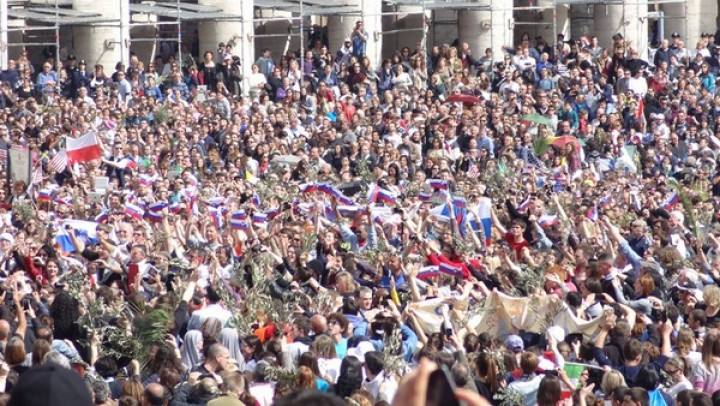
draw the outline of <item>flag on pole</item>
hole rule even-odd
[[[89,132],[78,138],[67,138],[67,142],[66,146],[68,162],[85,162],[100,158],[102,155],[96,134],[93,132]]]
[[[56,153],[53,157],[48,163],[50,168],[56,173],[60,173],[64,171],[68,165],[68,157],[67,153],[65,149],[63,149]]]

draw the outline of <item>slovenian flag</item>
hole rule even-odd
[[[558,224],[559,222],[558,216],[554,215],[542,215],[538,220],[538,224],[543,228]]]
[[[247,213],[244,211],[246,210],[241,210],[234,212],[231,214],[231,218],[237,220],[246,220],[247,216]]]
[[[675,204],[679,202],[679,194],[676,192],[670,196],[662,203],[662,207],[666,210],[670,210]]]
[[[155,202],[157,203],[153,203],[148,206],[148,210],[152,212],[160,212],[165,208],[169,207],[169,203],[165,202]]]
[[[246,221],[234,218],[230,218],[230,225],[231,229],[236,230],[246,230],[248,229],[248,225]]]
[[[428,183],[433,189],[440,190],[447,190],[448,188],[448,184],[446,181],[438,179],[429,179]]]
[[[125,213],[126,214],[139,220],[143,219],[145,213],[143,209],[138,206],[131,203],[126,203],[124,211]]]
[[[53,202],[57,204],[61,204],[69,206],[72,206],[73,202],[73,197],[71,196],[67,196],[63,197],[55,197],[57,198],[53,199]]]
[[[252,196],[252,202],[255,207],[259,208],[261,204],[261,200],[258,194],[256,193],[255,192]]]
[[[433,277],[438,277],[439,275],[439,267],[435,265],[430,265],[432,266],[428,266],[421,268],[417,276],[417,278],[422,280]]]
[[[462,267],[452,265],[447,263],[441,262],[438,268],[439,272],[449,275],[459,277],[463,277]]]

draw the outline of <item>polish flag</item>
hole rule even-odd
[[[100,158],[101,156],[101,151],[95,132],[90,132],[78,138],[67,138],[67,146],[66,144],[67,155],[70,162],[85,162]]]

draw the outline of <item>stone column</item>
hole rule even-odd
[[[143,41],[132,42],[130,50],[138,56],[138,59],[144,63],[147,69],[147,62],[154,61],[154,57],[153,53],[159,53],[159,41],[157,41],[158,26],[147,24],[149,25],[139,25],[134,27],[130,30],[132,39],[143,39]],[[157,16],[153,14],[135,14],[131,20],[134,23],[151,23],[157,21]],[[156,41],[148,41],[152,38],[156,38]]]
[[[415,48],[415,44],[422,41],[423,16],[422,7],[416,6],[398,6],[396,7],[387,7],[386,12],[395,12],[395,15],[389,15],[384,18],[384,30],[403,30],[407,29],[411,31],[400,32],[384,35],[385,43],[385,48],[383,51],[383,57],[389,57],[393,53],[400,50],[404,47],[410,48],[412,52]]]
[[[612,38],[616,33],[621,33],[625,39],[625,43],[637,49],[641,58],[647,59],[648,41],[648,22],[647,15],[648,9],[647,0],[634,0],[634,2],[626,6],[618,5],[595,5],[594,10],[594,18],[595,32],[600,42],[601,46],[606,47],[611,46],[613,42]]]
[[[278,64],[286,49],[299,49],[299,38],[296,36],[290,36],[290,42],[288,45],[288,28],[292,25],[298,25],[298,20],[293,20],[291,12],[280,11],[269,9],[260,9],[258,18],[265,19],[270,19],[273,21],[261,21],[255,25],[254,35],[272,34],[283,34],[282,36],[278,36],[254,38],[256,51],[255,58],[257,58],[263,49],[267,48],[271,50],[273,60]]]
[[[238,43],[239,39],[241,24],[237,21],[223,21],[203,20],[198,23],[199,46],[200,60],[202,60],[202,55],[207,51],[216,52],[219,43],[226,43],[232,40]],[[234,1],[228,0],[199,0],[198,4],[202,6],[210,6],[219,8],[225,13],[240,16],[242,12],[242,4],[247,1],[253,1],[251,0]],[[233,51],[235,53],[239,52],[237,46]]]
[[[381,14],[383,10],[382,0],[363,0],[361,14],[365,29],[369,35],[366,46],[366,54],[370,60],[372,66],[379,66],[383,56],[383,47],[385,40],[384,35],[375,35],[375,33],[383,31],[383,20]]]
[[[108,0],[104,1],[90,0],[73,0],[73,9],[81,11],[100,13],[103,17],[119,21],[117,25],[77,25],[73,27],[74,48],[77,53],[77,58],[86,60],[87,64],[91,67],[98,63],[102,64],[108,72],[112,72],[116,63],[122,61],[127,64],[129,57],[128,49],[129,45],[129,13],[128,0]],[[123,13],[128,15],[123,17]]]
[[[669,3],[662,5],[662,9],[665,13],[665,35],[668,40],[673,32],[678,32],[684,42],[686,49],[694,49],[697,42],[700,38],[701,33],[706,32],[710,32],[714,33],[717,31],[716,18],[718,15],[718,3],[715,1],[687,0],[687,2]],[[685,18],[685,5],[687,4],[687,18]],[[716,37],[716,44],[718,40]]]
[[[570,39],[571,31],[569,13],[569,7],[562,4],[558,4],[553,8],[548,8],[541,10],[542,14],[542,25],[535,25],[534,36],[531,35],[531,41],[536,36],[541,36],[547,44],[553,45],[556,40],[556,34],[563,34],[566,39]],[[516,25],[515,36],[519,41],[520,36],[518,34],[521,32],[533,32],[532,28],[525,29],[525,26],[520,26]],[[550,6],[554,3],[551,1],[543,0],[538,2],[538,6]],[[553,12],[556,12],[556,20],[553,19]]]
[[[592,37],[594,35],[594,19],[593,15],[594,5],[573,5],[570,7],[571,31],[571,38],[578,39],[583,36]]]
[[[457,21],[459,38],[460,42],[467,42],[472,50],[473,55],[483,55],[486,48],[492,48],[495,61],[502,57],[502,46],[512,46],[513,42],[513,27],[512,29],[513,15],[512,10],[513,4],[512,0],[492,1],[490,10],[472,11],[474,10],[463,10],[458,12]]]
[[[357,21],[360,20],[360,13],[356,14],[350,15],[330,15],[328,18],[328,29],[329,53],[330,51],[334,56],[343,45],[344,39],[350,36],[354,28]],[[351,0],[347,2],[349,10],[360,10],[361,8],[360,0]],[[365,28],[372,35],[374,35],[368,27]],[[374,38],[368,38],[368,41],[372,40]]]

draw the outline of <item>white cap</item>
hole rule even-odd
[[[347,354],[349,356],[353,356],[357,358],[361,363],[365,363],[364,356],[367,352],[374,351],[375,349],[372,343],[368,341],[362,341],[355,347],[348,349]]]
[[[0,234],[0,241],[5,240],[10,242],[10,244],[13,244],[14,242],[14,237],[9,233],[4,233]]]

